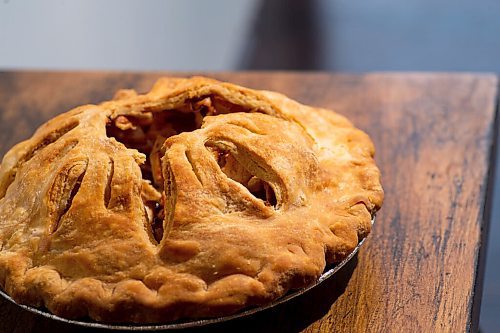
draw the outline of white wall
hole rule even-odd
[[[226,70],[235,69],[239,62],[249,27],[257,10],[259,0],[147,0],[143,1],[127,0],[0,0],[0,69],[64,69],[167,70]]]

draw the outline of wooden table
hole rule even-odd
[[[429,332],[460,332],[477,330],[481,296],[494,160],[493,149],[497,134],[496,116],[497,80],[494,75],[460,74],[377,73],[364,75],[341,75],[318,73],[216,73],[214,77],[255,88],[276,90],[304,103],[333,109],[347,116],[359,127],[369,133],[377,148],[376,158],[382,172],[386,199],[372,232],[356,258],[337,275],[310,292],[283,305],[248,318],[208,327],[209,331],[261,331],[384,332],[388,331]],[[17,142],[30,136],[37,126],[53,116],[80,104],[94,103],[111,98],[116,89],[128,87],[146,91],[162,73],[73,73],[5,72],[0,74],[0,156]],[[0,304],[0,331],[5,332],[71,332],[79,329],[31,314],[1,299]]]

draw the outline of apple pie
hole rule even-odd
[[[139,94],[132,90],[119,90],[113,99],[98,105],[84,105],[55,117],[41,126],[31,138],[16,145],[4,156],[0,168],[0,285],[16,302],[42,308],[62,317],[91,319],[104,322],[151,323],[227,315],[249,307],[266,304],[293,290],[315,282],[327,266],[343,260],[370,231],[372,215],[381,207],[383,196],[379,171],[373,159],[374,147],[367,134],[355,128],[346,118],[328,110],[302,105],[276,92],[258,91],[202,77],[159,79],[149,93]]]

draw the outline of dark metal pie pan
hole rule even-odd
[[[0,290],[0,295],[21,308],[35,314],[54,320],[66,323],[90,328],[94,328],[114,330],[139,331],[157,331],[199,327],[211,324],[221,323],[231,320],[249,316],[258,312],[271,308],[288,301],[307,292],[335,274],[353,258],[366,239],[365,237],[348,256],[344,260],[332,267],[325,270],[316,282],[306,287],[292,291],[280,298],[266,305],[248,309],[231,315],[213,318],[187,320],[170,323],[140,324],[101,323],[89,320],[74,320],[60,317],[51,313],[46,310],[37,308],[30,306],[17,303],[7,294],[2,290]],[[373,224],[375,220],[375,215],[370,222]]]

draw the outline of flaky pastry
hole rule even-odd
[[[327,265],[343,260],[370,231],[372,215],[380,208],[383,198],[379,172],[373,160],[374,148],[368,136],[343,117],[331,111],[302,105],[275,92],[253,90],[201,77],[159,79],[149,93],[141,95],[132,90],[120,90],[113,100],[97,105],[85,105],[55,117],[40,127],[31,138],[14,146],[3,158],[0,168],[0,284],[17,302],[47,309],[57,315],[70,318],[89,317],[97,321],[143,323],[226,315],[248,307],[265,304],[296,288],[307,286],[319,277]]]

